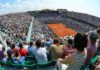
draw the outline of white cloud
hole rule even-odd
[[[73,11],[81,12],[91,14],[97,16],[99,16],[100,18],[100,12],[99,14],[100,10],[99,7],[95,4],[98,2],[95,2],[100,0],[16,0],[16,2],[12,3],[6,2],[8,3],[0,3],[0,14],[10,13],[15,12],[21,12],[25,11],[36,10],[46,8],[55,9],[59,8],[63,8]]]

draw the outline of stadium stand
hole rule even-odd
[[[6,40],[7,46],[9,48],[5,48],[5,44],[0,41],[0,70],[20,70],[24,69],[29,70],[57,70],[58,67],[57,64],[58,61],[63,65],[62,63],[64,58],[67,56],[74,55],[72,56],[76,59],[71,59],[73,62],[71,62],[72,65],[71,65],[74,70],[75,70],[76,67],[80,69],[77,70],[89,70],[87,69],[94,70],[96,64],[100,62],[98,57],[100,54],[99,44],[100,44],[97,40],[96,42],[95,40],[96,44],[92,45],[92,41],[93,42],[95,38],[94,35],[90,38],[89,35],[92,33],[90,32],[88,31],[92,31],[95,35],[99,37],[100,36],[99,32],[100,33],[99,29],[96,28],[99,27],[100,19],[100,18],[93,16],[85,14],[75,12],[71,12],[63,9],[59,9],[55,11],[51,10],[32,11],[26,12],[9,14],[0,16],[0,33],[4,40]],[[86,54],[90,54],[85,52],[84,48],[86,49],[92,46],[92,48],[96,46],[98,47],[96,52],[93,56],[89,62],[89,64],[85,64]],[[30,42],[26,42],[26,39],[28,31],[31,21],[33,17],[34,17],[32,33]],[[85,32],[89,32],[87,35],[83,35],[87,33]],[[77,59],[77,57],[81,58],[81,59]],[[91,67],[91,64],[93,69],[90,69]],[[70,61],[70,58],[69,56],[69,60]],[[69,62],[69,66],[70,64],[70,62]],[[76,64],[74,64],[75,61]],[[79,61],[80,63],[80,64],[78,63]],[[91,41],[89,42],[86,41]],[[69,43],[72,42],[71,44]],[[67,54],[66,56],[64,55]],[[56,58],[54,59],[51,58]],[[58,58],[63,58],[61,59]],[[66,53],[65,51],[66,49]],[[31,53],[31,57],[30,55]]]

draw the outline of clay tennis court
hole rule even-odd
[[[69,36],[70,35],[74,36],[77,32],[74,30],[70,28],[65,26],[64,24],[58,23],[51,23],[53,24],[48,24],[48,27],[59,37]]]

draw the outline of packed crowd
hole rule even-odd
[[[92,20],[92,16],[90,19],[90,16],[87,20],[86,17],[86,15],[82,15],[85,16],[79,19],[83,20],[83,19],[90,23],[91,20],[91,22],[91,24],[87,24],[87,23],[73,19],[66,16],[66,14],[65,15],[61,15],[63,14],[56,11],[54,12],[50,11],[52,12],[43,12],[37,13],[34,15],[33,15],[37,21],[41,21],[40,22],[36,22],[36,27],[34,26],[35,29],[34,30],[39,32],[39,33],[41,32],[42,34],[47,33],[44,35],[49,35],[50,32],[52,35],[52,31],[50,31],[50,30],[45,23],[57,23],[55,22],[63,23],[67,26],[68,26],[78,31],[79,32],[86,32],[96,29],[97,26],[90,25],[93,23],[92,21],[94,20],[94,19]],[[27,35],[28,30],[30,23],[32,19],[32,15],[31,15],[28,13],[14,13],[16,14],[12,14],[0,16],[0,31],[5,32],[3,33],[9,34],[7,35],[11,38],[8,38],[14,40],[16,38],[20,38],[18,39],[22,38],[20,39],[25,39],[25,38]],[[68,15],[72,17],[77,18],[78,16],[81,17],[81,15],[78,15],[76,12],[76,16],[74,13],[71,13],[67,14]],[[94,17],[95,19],[95,20],[94,22],[95,22],[99,20]],[[88,20],[89,18],[90,20]],[[88,18],[88,15],[87,16]],[[42,24],[44,25],[41,25]]]
[[[35,15],[35,16],[39,21],[47,23],[64,23],[65,25],[70,27],[78,31],[79,32],[84,32],[82,33],[86,32],[96,29],[96,26],[94,25],[88,24],[90,23],[85,23],[85,22],[74,19],[71,18],[66,16],[66,14],[64,15],[59,14],[61,13],[57,14],[52,14],[53,12],[51,14],[49,13],[50,14],[40,13],[40,15]],[[43,15],[44,15],[44,16],[43,17]],[[75,17],[74,16],[74,18],[75,18]],[[96,22],[96,21],[95,20],[95,22]],[[80,29],[80,30],[79,31],[79,29]]]
[[[21,38],[21,39],[25,38],[27,36],[27,31],[29,27],[29,25],[32,19],[32,16],[30,16],[29,14],[26,13],[15,13],[15,14],[2,15],[2,16],[0,16],[0,25],[2,25],[3,27],[1,27],[2,30],[4,28],[4,31],[2,31],[8,35],[9,38],[7,39],[14,40],[14,38]],[[5,28],[4,28],[5,27]]]
[[[47,23],[57,22],[61,22],[61,18],[62,19],[60,15],[58,14],[51,14],[53,13],[49,14],[51,13],[47,14],[43,13],[41,15],[37,15],[35,16],[39,21]],[[45,16],[44,17],[44,15],[45,15]]]
[[[63,23],[67,26],[68,26],[78,31],[79,32],[86,32],[96,29],[96,26],[90,25],[92,24],[87,24],[87,23],[75,20],[64,15],[62,15],[56,11],[57,12],[45,12],[39,13],[34,15],[36,21],[35,21],[33,25],[34,25],[34,32],[36,32],[40,33],[40,35],[42,34],[47,36],[48,37],[53,35],[55,33],[51,33],[53,32],[47,27],[46,23],[57,23],[55,22]],[[31,15],[28,13],[14,13],[16,14],[12,14],[0,16],[0,31],[4,32],[4,33],[8,34],[9,39],[8,37],[8,39],[13,40],[17,39],[21,39],[25,40],[25,38],[26,38],[29,27],[30,24],[32,19],[32,15]]]
[[[75,12],[68,12],[67,15],[74,18],[87,22],[98,27],[99,26],[100,26],[99,22],[100,24],[100,18],[86,14],[79,13]]]
[[[33,40],[30,41],[32,42],[26,42],[25,40],[23,41],[19,41],[19,43],[16,43],[13,41],[17,39],[15,38],[21,39],[25,39],[27,35],[28,29],[30,25],[32,18],[32,16],[27,13],[23,13],[19,14],[13,14],[2,16],[0,16],[0,24],[1,31],[4,32],[8,34],[7,41],[7,47],[9,48],[5,48],[5,46],[2,42],[1,40],[0,45],[0,59],[1,63],[2,61],[6,63],[7,61],[11,61],[12,63],[19,64],[23,64],[21,63],[25,62],[25,58],[28,56],[30,56],[34,57],[39,64],[44,64],[48,62],[49,61],[56,60],[57,62],[56,66],[57,66],[58,70],[60,68],[64,68],[59,70],[70,70],[80,70],[81,67],[85,64],[87,64],[96,53],[97,51],[100,47],[100,39],[99,41],[100,33],[100,29],[97,29],[96,31],[96,27],[91,25],[92,24],[87,24],[83,22],[79,21],[77,21],[73,19],[66,17],[63,18],[62,16],[58,15],[51,14],[49,17],[47,13],[45,16],[43,16],[44,14],[34,17],[36,18],[33,25]],[[45,22],[49,22],[52,21],[61,22],[74,29],[79,31],[80,33],[78,33],[73,37],[72,37],[56,38],[55,37],[54,33],[48,28],[46,24],[42,23]],[[93,32],[86,33],[86,35],[85,32],[92,31]],[[40,33],[41,38],[38,36]],[[2,30],[4,27],[4,30],[2,31]],[[85,34],[82,34],[81,33],[84,33]],[[4,50],[6,49],[7,51]],[[59,66],[61,65],[62,67]]]
[[[37,32],[41,34],[43,34],[44,37],[42,38],[48,39],[46,38],[55,37],[55,35],[48,27],[45,23],[41,22],[37,19],[36,19],[33,26],[34,30],[33,28],[33,32]]]
[[[22,40],[26,40],[26,39],[28,32],[30,24],[32,20],[33,15],[32,17],[29,13],[14,13],[16,14],[12,14],[4,15],[0,16],[0,31],[6,34],[7,34],[7,40],[11,41],[12,42],[16,42],[18,39],[18,42],[20,38]],[[43,23],[38,21],[37,19],[34,19],[33,24],[33,28],[32,32],[33,30],[32,36],[35,37],[37,36],[35,35],[42,35],[42,34],[47,36],[45,37],[49,37],[49,35],[53,36],[51,31],[50,30],[46,25],[46,24]]]
[[[92,31],[86,34],[84,33],[85,34],[78,33],[73,37],[68,36],[70,37],[60,38],[62,39],[58,38],[53,38],[43,39],[39,39],[29,42],[24,42],[26,41],[20,42],[18,43],[20,44],[8,43],[7,42],[8,49],[4,47],[4,46],[0,41],[0,60],[1,62],[5,62],[10,61],[15,64],[23,64],[21,63],[25,62],[25,58],[28,56],[31,56],[35,58],[37,62],[37,63],[42,64],[44,64],[48,62],[49,61],[56,60],[57,62],[56,66],[58,66],[56,67],[61,69],[59,70],[80,70],[80,69],[83,65],[88,63],[96,53],[99,48],[100,50],[100,38],[99,40],[100,32],[100,28],[96,29],[98,30]],[[5,49],[7,49],[7,52],[5,52]],[[61,64],[61,68],[60,66]],[[99,58],[99,55],[98,56]]]
[[[67,18],[62,22],[66,24],[65,25],[70,27],[78,31],[83,33],[86,32],[91,31],[95,29],[96,29],[96,27],[89,24],[78,21],[74,20],[70,18]],[[79,31],[79,29],[80,29],[80,30]]]

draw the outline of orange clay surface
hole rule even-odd
[[[48,26],[58,37],[62,37],[71,35],[74,36],[77,32],[74,30],[70,28],[65,26],[64,24],[59,23],[55,23],[53,24],[48,24]]]

